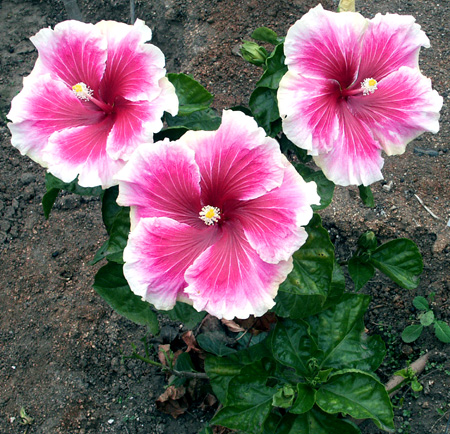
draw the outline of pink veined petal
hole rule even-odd
[[[7,124],[12,133],[12,143],[22,154],[26,154],[44,167],[48,166],[43,157],[43,153],[49,138],[54,132],[73,127],[93,124],[103,121],[104,113],[92,108],[90,104],[80,101],[67,87],[63,82],[56,78],[52,78],[50,74],[46,74],[27,82],[21,93],[12,100],[11,109],[7,116],[15,123]]]
[[[286,60],[289,70],[306,76],[338,80],[342,87],[346,88],[352,83],[356,77],[359,62],[361,46],[361,40],[369,22],[358,13],[347,12],[337,13],[324,10],[320,4],[312,9],[299,20],[288,30],[284,46]]]
[[[245,235],[252,248],[254,248],[263,261],[276,264],[281,261],[287,261],[305,242],[308,236],[302,225],[306,225],[313,216],[312,204],[320,205],[320,198],[317,192],[317,185],[313,182],[306,183],[289,162],[285,159],[285,175],[281,186],[256,199],[243,202],[233,211],[233,217],[239,220],[243,226]]]
[[[339,132],[338,111],[338,100],[340,96],[339,86],[336,81],[304,77],[292,72],[288,71],[281,80],[277,96],[280,114],[283,124],[283,130],[286,135],[293,143],[302,148],[308,150],[308,154],[315,155],[329,151],[333,146],[334,141],[338,139]]]
[[[185,288],[185,292],[193,303],[194,308],[200,311],[205,310],[209,313],[219,318],[231,319],[235,317],[246,318],[250,315],[261,316],[274,305],[274,300],[279,286],[285,279],[292,269],[292,259],[275,264],[270,264],[263,261],[248,243],[238,222],[233,222],[232,226],[223,227],[223,237],[202,253],[186,271],[185,278],[189,285]]]
[[[365,124],[355,117],[350,112],[345,101],[340,105],[339,116],[340,131],[338,139],[334,142],[332,150],[325,154],[321,154],[313,157],[315,162],[323,171],[326,177],[335,183],[342,186],[353,185],[364,185],[366,186],[383,178],[381,171],[384,162],[381,156],[381,149],[379,143],[375,141],[371,133]]]
[[[415,23],[414,17],[394,14],[388,14],[384,15],[378,14],[369,22],[369,26],[364,36],[362,47],[360,69],[359,67],[357,87],[365,78],[374,78],[379,81],[402,66],[407,66],[413,68],[418,68],[418,57],[421,46],[429,47],[430,43],[428,38],[419,25]]]
[[[117,183],[113,179],[114,174],[118,172],[123,166],[125,162],[121,160],[113,160],[107,155],[106,148],[107,137],[113,125],[113,121],[112,117],[108,117],[102,122],[94,125],[90,125],[82,127],[70,128],[52,134],[49,139],[49,142],[43,153],[45,161],[48,161],[48,167],[50,172],[65,182],[70,182],[78,176],[78,182],[80,186],[87,187],[92,187],[100,185],[105,189]]]
[[[130,234],[127,245],[124,251],[124,274],[132,291],[154,305],[157,309],[166,310],[172,309],[177,300],[186,301],[186,295],[182,292],[186,285],[184,274],[186,270],[202,252],[210,246],[220,235],[215,227],[209,227],[205,226],[200,230],[164,217],[159,218],[143,218]]]
[[[108,46],[107,50],[108,54],[105,71],[100,89],[101,98],[106,102],[112,104],[118,95],[132,101],[147,100],[155,99],[162,92],[158,81],[165,76],[165,59],[161,50],[155,46],[144,42],[151,40],[151,31],[141,20],[137,20],[134,26],[112,21],[103,21],[96,24],[97,29],[101,31],[107,40]]]
[[[209,205],[221,208],[227,200],[245,200],[255,198],[280,185],[283,178],[284,169],[278,143],[273,139],[266,136],[264,130],[258,127],[253,118],[236,111],[224,111],[221,125],[217,131],[209,132],[187,132],[179,141],[195,151],[195,160],[200,170],[203,205]]]
[[[349,98],[348,102],[350,111],[358,118],[369,127],[388,155],[399,154],[404,152],[407,143],[426,131],[437,133],[439,129],[439,112],[442,107],[443,99],[431,86],[431,80],[422,75],[419,70],[406,67],[402,67],[397,71],[392,73],[378,83],[378,89],[372,94]]]
[[[187,223],[200,229],[206,226],[199,217],[202,206],[200,202],[200,176],[198,167],[194,159],[194,152],[176,142],[172,143],[167,140],[151,144],[143,144],[135,151],[130,160],[121,172],[117,174],[116,178],[119,182],[119,195],[117,201],[121,206],[132,206],[132,226],[133,228],[142,217],[167,217],[180,222]]]
[[[106,40],[94,25],[71,20],[57,24],[53,30],[47,28],[43,29],[30,39],[38,49],[40,62],[39,66],[40,70],[44,70],[63,80],[70,88],[81,81],[96,92],[105,69],[106,55]]]

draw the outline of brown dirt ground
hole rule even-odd
[[[147,331],[115,314],[91,288],[96,269],[87,264],[106,237],[101,221],[99,200],[65,194],[60,197],[49,220],[45,221],[40,203],[44,192],[44,170],[11,147],[6,121],[10,100],[20,90],[23,76],[29,75],[37,55],[28,39],[41,28],[68,18],[62,3],[52,0],[15,1],[4,0],[0,5],[1,34],[0,39],[0,243],[1,283],[0,352],[0,433],[23,433],[27,428],[19,424],[19,411],[22,406],[35,419],[27,434],[68,433],[197,433],[210,417],[193,404],[188,412],[176,420],[156,410],[154,400],[164,389],[164,376],[148,366],[133,360],[122,361],[122,355],[131,353],[131,343],[138,343]],[[433,309],[440,319],[450,322],[449,299],[450,229],[446,224],[450,216],[450,168],[448,103],[450,96],[449,62],[450,56],[450,5],[448,0],[381,0],[377,1],[357,0],[357,7],[366,17],[388,12],[414,15],[430,38],[432,47],[421,52],[421,68],[444,98],[441,131],[438,135],[424,135],[410,144],[404,155],[388,158],[384,168],[385,180],[372,186],[377,206],[373,209],[363,208],[355,188],[338,188],[332,205],[321,213],[342,260],[348,256],[359,235],[367,229],[374,230],[383,242],[396,237],[408,237],[418,244],[424,258],[425,268],[419,287],[409,293],[379,275],[362,290],[374,297],[365,323],[370,333],[381,333],[388,347],[388,358],[378,373],[383,380],[425,351],[433,351],[432,362],[421,377],[425,390],[416,396],[405,390],[399,394],[402,399],[395,418],[398,433],[442,434],[450,414],[450,348],[437,340],[428,329],[413,345],[403,345],[399,334],[414,319],[413,296],[436,293]],[[169,72],[189,72],[216,95],[215,107],[219,109],[245,103],[260,71],[234,54],[241,39],[248,39],[253,29],[265,25],[284,35],[289,27],[317,2],[310,0],[156,0],[151,2],[137,0],[135,16],[144,20],[154,31],[154,42],[165,52]],[[103,19],[129,20],[128,0],[83,0],[78,2],[87,22],[96,22]],[[366,434],[380,432],[370,423],[364,423],[361,430]],[[415,194],[440,218],[436,220],[419,204]],[[334,9],[338,1],[326,0],[323,7]]]

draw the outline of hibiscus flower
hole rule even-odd
[[[285,42],[285,52],[288,71],[279,84],[278,101],[285,134],[296,145],[307,150],[329,179],[340,185],[368,185],[382,178],[381,169],[383,165],[382,150],[388,155],[404,153],[407,143],[426,131],[436,133],[439,128],[438,120],[443,99],[431,88],[431,81],[420,73],[418,66],[418,54],[421,46],[429,47],[429,40],[412,17],[393,14],[382,15],[378,14],[370,21],[359,14],[351,12],[335,13],[325,10],[319,5],[307,13],[289,29]]]
[[[246,318],[251,314],[260,316],[274,305],[273,300],[280,285],[292,269],[292,254],[306,241],[307,233],[302,226],[308,223],[312,216],[311,204],[319,204],[320,200],[315,182],[306,183],[281,153],[277,141],[266,136],[253,119],[240,112],[224,111],[221,127],[216,132],[189,131],[176,142],[166,141],[139,147],[117,177],[119,184],[118,204],[131,207],[131,232],[124,253],[124,274],[132,290],[162,310],[171,309],[177,300],[188,302],[200,311],[204,310],[220,318]]]
[[[12,134],[12,144],[66,183],[78,178],[80,186],[89,187],[101,185],[106,188],[114,184],[113,176],[123,166],[139,143],[152,141],[152,134],[162,128],[161,118],[165,110],[176,115],[178,108],[178,101],[174,88],[165,76],[165,59],[160,49],[145,42],[151,39],[151,31],[140,19],[132,26],[112,21],[102,21],[95,25],[74,21],[66,21],[56,25],[54,31],[49,28],[43,29],[31,38],[39,53],[34,69],[24,80],[23,90],[13,100],[8,117],[13,123],[8,125]]]

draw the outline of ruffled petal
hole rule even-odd
[[[306,76],[338,80],[342,87],[347,87],[355,80],[359,64],[361,45],[361,41],[369,21],[359,14],[350,12],[336,13],[324,10],[320,4],[307,13],[288,30],[284,46],[286,60],[289,70]]]
[[[121,206],[132,206],[132,228],[142,217],[168,217],[179,222],[187,223],[200,228],[206,227],[198,215],[202,207],[200,203],[200,176],[198,167],[194,159],[194,151],[177,143],[167,141],[150,144],[143,144],[135,152],[125,167],[116,177],[119,182],[119,195],[117,201]]]
[[[207,132],[187,132],[179,141],[195,151],[195,160],[200,170],[202,197],[203,204],[221,208],[227,200],[244,200],[256,198],[281,184],[283,177],[284,169],[277,141],[266,136],[264,130],[258,127],[254,119],[237,111],[224,111],[221,125],[217,131]]]
[[[418,68],[418,59],[420,47],[429,47],[430,43],[428,38],[419,25],[415,23],[414,17],[394,14],[388,14],[384,15],[378,14],[369,22],[369,26],[364,36],[360,67],[358,74],[358,87],[365,78],[375,78],[378,82],[388,75],[403,66],[407,66],[413,68]]]
[[[277,96],[280,114],[282,120],[283,130],[287,137],[296,145],[307,150],[309,154],[314,155],[329,151],[332,147],[339,134],[338,109],[338,100],[340,96],[339,86],[336,81],[304,77],[292,72],[288,71],[281,80]]]
[[[431,80],[423,76],[418,69],[413,69],[406,67],[402,67],[397,71],[391,74],[378,83],[378,89],[372,94],[348,99],[349,108],[353,114],[369,127],[388,155],[399,154],[404,152],[407,143],[426,131],[437,133],[439,129],[439,112],[442,107],[443,99],[431,86]]]
[[[376,142],[366,125],[352,115],[349,111],[346,102],[340,105],[339,118],[339,135],[332,148],[328,153],[323,154],[313,157],[315,162],[323,171],[326,177],[336,184],[344,186],[351,185],[369,185],[383,178],[381,171],[384,162],[381,156],[381,148],[378,142]]]
[[[107,117],[103,122],[93,125],[65,129],[50,136],[48,144],[43,153],[44,160],[48,162],[48,168],[51,173],[65,182],[70,182],[78,176],[79,185],[85,187],[92,187],[100,185],[105,189],[118,183],[112,178],[126,163],[122,160],[111,160],[106,151],[107,137],[113,125],[112,117]]]
[[[232,319],[236,317],[245,319],[250,315],[261,316],[274,305],[274,300],[279,286],[285,279],[292,269],[292,259],[275,264],[264,262],[246,240],[243,230],[236,221],[231,227],[223,227],[223,237],[202,253],[186,271],[185,278],[189,285],[185,288],[185,292],[197,310],[205,310],[209,313],[219,318]]]
[[[159,82],[165,75],[165,59],[161,50],[153,45],[145,43],[151,39],[151,31],[142,20],[137,20],[134,26],[124,24],[113,21],[101,21],[95,25],[106,38],[108,46],[107,50],[108,54],[105,73],[101,84],[100,93],[102,99],[106,102],[112,104],[118,95],[132,101],[147,100],[151,101],[160,96],[162,89]],[[175,106],[171,100],[172,105],[167,107],[166,111],[176,114],[178,107],[178,101]]]
[[[320,204],[320,198],[317,192],[317,185],[313,182],[306,183],[289,162],[285,160],[286,169],[282,185],[277,188],[258,198],[243,203],[232,213],[242,224],[246,238],[264,262],[277,263],[281,261],[286,261],[303,245],[307,238],[307,234],[302,225],[307,225],[313,215],[311,204]]]
[[[166,310],[172,309],[177,300],[186,301],[186,295],[182,292],[186,284],[184,274],[186,270],[202,252],[206,249],[220,236],[216,228],[203,226],[201,230],[165,217],[159,218],[143,218],[130,234],[127,245],[124,251],[124,274],[132,291],[154,305],[157,309]]]
[[[41,72],[45,71],[63,80],[70,88],[81,81],[96,92],[105,69],[107,51],[106,40],[102,35],[99,29],[92,25],[73,20],[69,20],[56,25],[53,31],[49,28],[43,29],[30,39],[39,51],[39,57],[40,63],[36,65]]]

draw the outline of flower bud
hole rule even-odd
[[[255,65],[260,66],[264,65],[268,55],[267,51],[256,43],[248,41],[244,41],[244,42],[240,49],[240,53],[245,60]]]

